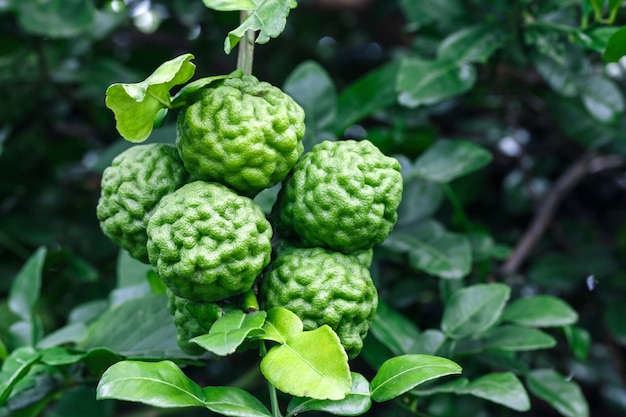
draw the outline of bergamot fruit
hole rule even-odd
[[[220,86],[201,89],[190,98],[189,103],[179,114],[177,125],[177,147],[187,169],[198,179],[220,182],[247,196],[253,196],[263,189],[268,188],[284,179],[303,152],[302,140],[304,133],[304,111],[291,97],[267,82],[259,82],[254,76],[226,79]]]
[[[119,246],[128,251],[131,256],[145,263],[149,262],[146,246],[147,240],[146,228],[150,217],[161,198],[179,188],[190,180],[190,175],[185,169],[174,146],[167,144],[147,144],[133,146],[120,154],[113,160],[112,165],[104,170],[101,183],[101,192],[96,211],[103,233]]]
[[[325,141],[313,147],[294,167],[291,175],[285,180],[273,212],[279,231],[297,235],[305,245],[324,247],[345,252],[368,249],[384,241],[393,228],[397,220],[397,208],[401,200],[403,184],[398,160],[384,155],[369,141],[346,140],[337,142]]]
[[[367,269],[357,255],[347,254],[319,248],[291,248],[282,248],[264,274],[261,289],[261,296],[266,310],[276,307],[286,308],[300,317],[306,330],[311,330],[326,324],[336,332],[350,359],[356,357],[362,349],[364,339],[375,314],[378,302],[377,292]]]
[[[149,259],[155,271],[175,295],[195,301],[212,302],[245,292],[251,288],[255,279],[270,261],[272,230],[261,208],[250,199],[240,195],[220,184],[201,181],[195,181],[185,185],[162,199],[148,223],[148,239],[147,246]]]

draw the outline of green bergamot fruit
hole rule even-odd
[[[276,307],[286,308],[300,317],[306,330],[312,330],[325,324],[331,327],[337,334],[350,359],[357,356],[362,348],[364,339],[375,314],[378,302],[377,293],[369,272],[357,255],[340,253],[320,248],[292,248],[282,248],[264,274],[261,289],[261,296],[266,310]]]
[[[133,146],[120,154],[113,160],[112,165],[104,170],[101,182],[101,193],[96,211],[102,231],[115,243],[129,252],[131,256],[145,263],[149,262],[146,248],[147,238],[146,230],[149,219],[161,198],[179,188],[190,180],[190,175],[185,169],[174,146],[167,144],[147,144]]]
[[[251,199],[240,195],[220,184],[194,180],[162,199],[148,223],[148,255],[153,268],[175,295],[196,301],[212,302],[245,292],[251,288],[255,279],[270,261],[272,229],[263,212]]]
[[[198,355],[202,354],[206,351],[189,339],[208,333],[212,325],[222,314],[222,309],[215,303],[209,303],[195,302],[175,295],[169,290],[167,291],[168,305],[168,310],[172,314],[177,333],[177,345],[185,352],[192,355]]]
[[[397,220],[397,209],[402,197],[403,183],[398,160],[384,155],[369,141],[346,140],[337,142],[325,141],[313,147],[294,167],[292,173],[285,181],[273,210],[273,214],[281,233],[296,234],[305,245],[324,247],[345,252],[368,249],[384,241],[393,228]]]
[[[201,89],[190,98],[190,104],[181,111],[177,125],[177,147],[187,169],[198,179],[220,182],[245,195],[251,196],[283,180],[303,152],[302,140],[305,128],[303,110],[292,98],[267,82],[259,82],[254,76],[226,79],[220,86]]]

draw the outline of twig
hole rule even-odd
[[[516,273],[539,241],[550,224],[559,205],[568,193],[587,175],[623,166],[625,161],[621,156],[613,155],[601,156],[590,150],[574,163],[561,175],[545,198],[538,207],[528,228],[512,252],[510,256],[500,269],[501,274],[512,274]]]
[[[244,75],[251,75],[252,73],[255,38],[255,33],[251,30],[247,30],[239,43],[237,68],[242,70]],[[240,22],[242,23],[250,16],[251,12],[249,11],[240,11]]]

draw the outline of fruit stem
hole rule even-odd
[[[254,52],[255,35],[254,31],[247,30],[244,35],[239,44],[238,55],[237,68],[242,70],[244,75],[252,75],[253,58]],[[240,22],[242,23],[251,15],[251,11],[242,10],[240,13]]]
[[[268,380],[267,382],[269,390],[271,408],[273,417],[283,417],[281,413],[278,401],[276,388]],[[261,341],[260,346],[260,352],[262,358],[267,354],[267,349],[264,341]]]

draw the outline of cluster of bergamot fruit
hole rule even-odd
[[[176,145],[164,144],[137,145],[120,154],[104,172],[97,214],[103,232],[136,259],[150,264],[168,288],[169,309],[177,326],[179,347],[191,354],[200,354],[203,350],[188,340],[208,332],[212,323],[223,314],[222,305],[253,289],[257,290],[261,308],[284,307],[299,315],[308,331],[327,323],[336,332],[350,359],[358,355],[377,307],[377,293],[369,273],[373,247],[383,241],[394,227],[402,192],[402,179],[398,160],[384,155],[370,142],[349,140],[320,143],[303,155],[304,111],[294,100],[279,89],[252,76],[225,79],[193,93],[178,117]],[[282,187],[268,222],[262,209],[252,200],[259,192],[281,182]]]

